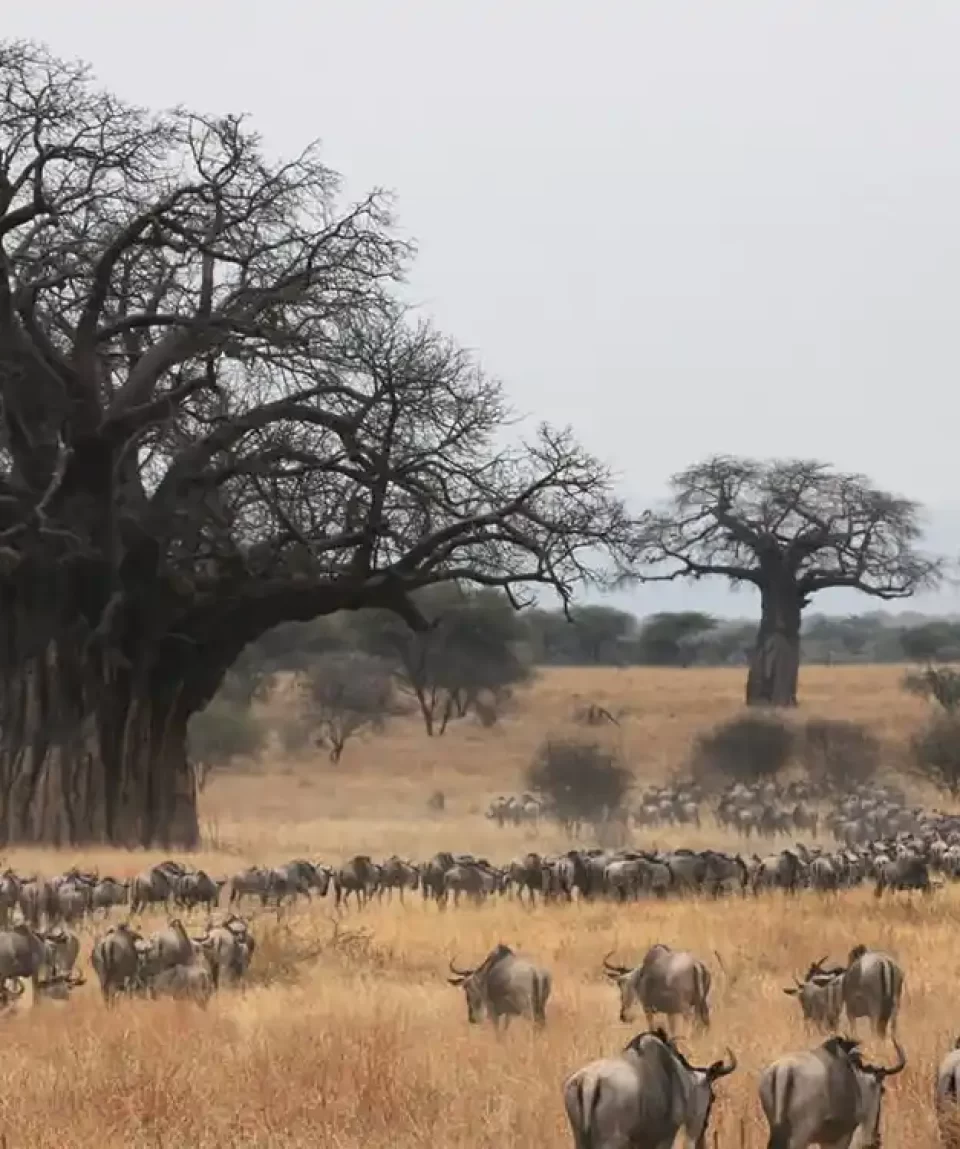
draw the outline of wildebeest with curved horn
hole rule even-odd
[[[869,950],[866,946],[859,944],[849,951],[847,967],[826,967],[823,959],[811,965],[805,980],[817,987],[830,999],[830,1012],[823,1024],[835,1028],[839,1019],[838,995],[851,1027],[861,1018],[868,1018],[876,1034],[881,1037],[886,1036],[888,1027],[895,1033],[904,981],[903,971],[892,956],[882,951]]]
[[[717,1061],[706,1067],[691,1066],[662,1029],[634,1036],[618,1057],[597,1060],[574,1072],[563,1085],[565,1110],[573,1133],[575,1149],[665,1149],[673,1144],[679,1130],[683,1127],[689,1144],[704,1149],[710,1113],[714,1100],[714,1082],[736,1070],[737,1060],[729,1049],[729,1062]]]
[[[813,1145],[829,1146],[833,1149],[848,1149],[856,1132],[860,1129],[860,1144],[866,1149],[878,1149],[881,1142],[880,1123],[885,1078],[902,1072],[906,1064],[905,1052],[894,1037],[897,1061],[891,1068],[864,1063],[857,1041],[832,1036],[814,1050],[784,1055],[768,1066],[761,1075],[758,1087],[761,1105],[770,1128],[769,1149],[806,1149]]]
[[[603,967],[607,977],[618,985],[620,993],[620,1020],[627,1023],[632,1019],[634,1006],[639,1003],[644,1012],[648,1026],[652,1029],[655,1015],[661,1013],[667,1016],[668,1028],[672,1030],[676,1016],[692,1016],[697,1027],[707,1029],[710,1021],[708,999],[712,978],[705,965],[689,951],[676,951],[659,942],[650,948],[639,965],[633,968],[613,965],[608,961],[610,953],[603,960]]]
[[[502,1019],[505,1029],[513,1016],[529,1016],[538,1027],[546,1023],[545,1010],[551,990],[551,975],[547,970],[516,954],[507,946],[501,943],[490,952],[476,969],[458,969],[451,959],[450,970],[455,976],[448,979],[451,985],[463,988],[467,1002],[469,1023],[475,1024],[481,1021],[485,1012],[497,1030]]]

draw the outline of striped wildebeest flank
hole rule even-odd
[[[715,1099],[714,1082],[736,1070],[737,1060],[728,1048],[729,1061],[720,1060],[703,1067],[690,1064],[662,1028],[635,1036],[617,1057],[599,1059],[574,1072],[563,1084],[564,1107],[573,1135],[575,1149],[670,1149],[682,1128],[689,1145],[704,1149],[710,1114]]]
[[[72,972],[79,956],[80,946],[80,941],[77,935],[65,929],[61,924],[51,929],[37,934],[43,939],[47,946],[49,966],[53,974],[68,974]]]
[[[842,991],[842,971],[826,971],[822,968],[826,957],[810,966],[803,981],[794,977],[795,986],[783,988],[786,995],[797,997],[804,1021],[827,1032],[833,1032],[837,1029],[843,1004]]]
[[[224,880],[214,880],[203,869],[175,876],[173,883],[173,900],[179,908],[190,909],[202,904],[210,911],[218,905],[222,887],[226,884]]]
[[[935,1088],[935,1104],[938,1126],[942,1142],[947,1149],[956,1149],[960,1144],[960,1038],[956,1038],[953,1047],[942,1057],[937,1070]]]
[[[420,884],[420,875],[418,867],[412,863],[394,854],[380,866],[380,882],[377,896],[381,896],[385,890],[388,894],[388,900],[392,901],[394,892],[398,891],[400,903],[404,903],[404,890],[416,891]]]
[[[552,980],[549,971],[525,957],[516,954],[507,946],[500,943],[488,954],[480,965],[473,969],[458,969],[451,959],[450,971],[455,975],[448,979],[449,983],[464,990],[470,1024],[478,1024],[486,1014],[496,1030],[507,1026],[514,1016],[529,1017],[538,1028],[546,1022],[546,1007],[552,987]]]
[[[642,1008],[650,1029],[657,1014],[666,1014],[668,1028],[673,1030],[676,1017],[691,1017],[698,1028],[707,1029],[710,1023],[708,998],[711,986],[711,976],[706,966],[692,952],[675,950],[659,942],[649,949],[639,965],[632,967],[614,965],[608,962],[610,953],[602,960],[605,975],[618,986],[620,997],[619,1019],[624,1023],[632,1021],[636,1004]]]
[[[0,931],[0,984],[19,978],[30,978],[35,993],[43,973],[49,975],[53,971],[52,946],[28,924],[24,922]]]
[[[894,1038],[897,1061],[891,1068],[869,1064],[863,1060],[857,1041],[832,1036],[816,1049],[781,1056],[764,1070],[758,1084],[760,1102],[770,1130],[768,1149],[807,1149],[813,1145],[828,1146],[832,1149],[848,1149],[858,1131],[860,1149],[878,1149],[881,1144],[881,1113],[885,1079],[903,1071],[907,1056]]]
[[[241,979],[249,967],[255,948],[254,938],[245,919],[230,913],[221,923],[208,922],[204,934],[196,940],[203,950],[209,963],[214,989],[219,988],[221,984],[235,983]]]
[[[187,872],[186,867],[176,861],[169,860],[142,871],[132,879],[130,887],[130,899],[132,913],[140,913],[149,906],[166,905],[175,895],[175,881]]]
[[[805,982],[822,988],[832,1002],[836,1003],[837,991],[850,1026],[855,1027],[858,1019],[867,1018],[876,1035],[885,1038],[888,1027],[895,1033],[904,982],[903,971],[891,955],[859,944],[850,950],[846,967],[836,966],[824,967],[824,958],[810,966]],[[830,1015],[830,1024],[835,1028],[839,1018],[839,1007],[836,1012]]]

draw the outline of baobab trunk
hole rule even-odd
[[[0,843],[53,845],[110,844],[121,846],[195,847],[199,839],[194,780],[186,759],[186,715],[177,690],[151,680],[141,668],[113,664],[79,647],[68,635],[48,639],[42,648],[4,672],[0,696]]]
[[[761,588],[761,619],[756,641],[751,657],[746,690],[746,705],[796,706],[800,657],[801,597],[791,583]]]

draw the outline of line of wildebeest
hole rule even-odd
[[[831,1035],[815,1048],[778,1057],[761,1072],[758,1082],[759,1101],[770,1129],[768,1149],[804,1149],[815,1144],[830,1149],[847,1149],[858,1134],[860,1149],[879,1149],[884,1082],[907,1067],[906,1053],[895,1034],[905,976],[892,955],[857,944],[850,952],[845,965],[827,964],[826,956],[810,965],[804,977],[783,990],[798,1001],[804,1021]],[[709,1028],[711,976],[707,966],[692,953],[656,943],[636,966],[615,965],[603,958],[604,973],[619,989],[621,1022],[630,1022],[639,1006],[649,1027],[629,1041],[618,1055],[597,1060],[572,1073],[563,1084],[563,1101],[576,1149],[670,1149],[680,1130],[695,1149],[704,1148],[716,1082],[738,1068],[734,1052],[708,1065],[692,1065],[672,1037],[676,1018],[686,1016],[701,1030]],[[538,1028],[544,1026],[552,982],[548,969],[500,943],[473,969],[460,969],[452,962],[450,983],[463,989],[471,1024],[488,1017],[498,1031],[516,1016],[528,1016]],[[960,1097],[960,1040],[943,1056],[935,1081],[935,1105],[944,1142],[955,1145]],[[896,1056],[891,1066],[866,1062],[857,1040],[836,1033],[843,1012],[852,1031],[863,1018],[880,1038],[891,1036]],[[667,1028],[653,1028],[658,1013],[667,1017]]]

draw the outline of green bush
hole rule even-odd
[[[695,779],[702,784],[709,785],[711,781],[740,781],[748,783],[775,777],[786,765],[794,752],[795,738],[793,729],[777,719],[761,715],[747,714],[721,724],[697,737],[693,750],[691,766]]]
[[[824,719],[811,719],[805,725],[799,739],[799,757],[811,778],[841,789],[849,788],[854,784],[869,781],[879,768],[881,756],[881,744],[866,727],[853,721]]]
[[[556,817],[563,822],[587,821],[596,822],[612,816],[622,809],[633,780],[631,772],[621,763],[617,754],[599,743],[566,738],[555,738],[544,741],[526,773],[526,787],[546,799]]]

